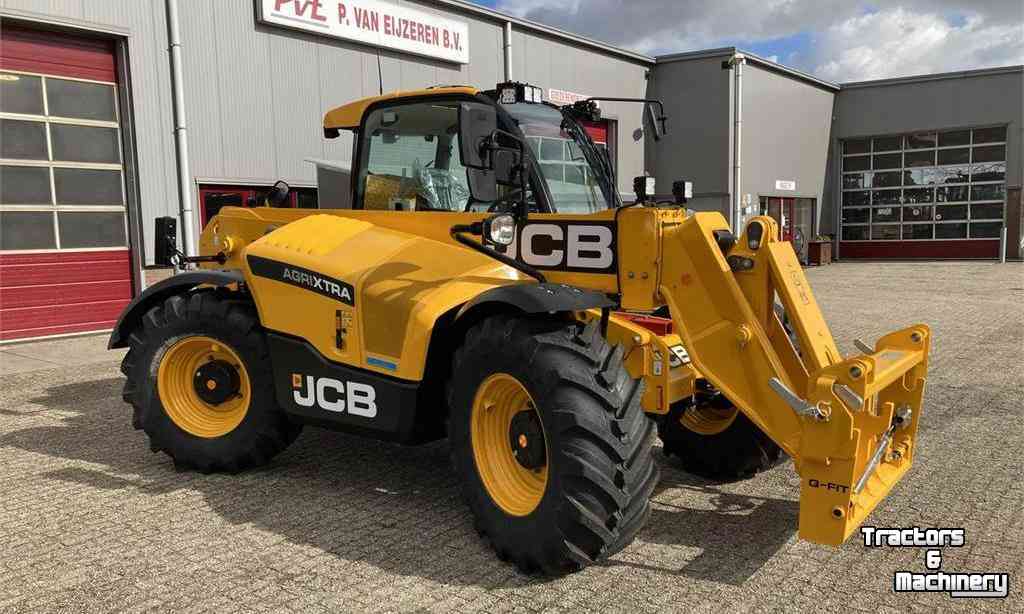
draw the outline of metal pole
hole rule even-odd
[[[504,78],[506,82],[512,80],[512,23],[506,20],[504,28]]]
[[[192,201],[192,191],[185,114],[184,80],[182,66],[179,17],[177,0],[166,0],[166,5],[170,63],[172,82],[172,99],[177,160],[177,170],[179,189],[180,215],[182,227],[182,251],[189,256],[196,256],[195,223]]]
[[[1008,236],[1008,228],[1004,225],[1001,230],[1000,236],[999,257],[1000,263],[1005,264],[1006,260],[1006,256]]]
[[[733,211],[733,231],[738,236],[742,230],[741,159],[742,129],[742,68],[745,62],[745,57],[741,54],[735,54],[733,58],[734,78],[734,153],[733,158],[734,162],[733,189],[734,196]]]

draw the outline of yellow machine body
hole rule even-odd
[[[649,312],[667,305],[675,331],[662,337],[626,318],[610,315],[606,337],[624,347],[629,374],[646,381],[643,409],[652,414],[666,414],[672,404],[694,394],[694,381],[705,378],[792,458],[801,478],[800,537],[823,544],[842,544],[912,465],[928,359],[930,330],[922,323],[880,338],[872,352],[845,358],[837,348],[790,244],[781,240],[775,220],[756,216],[726,257],[715,234],[730,230],[720,213],[688,214],[681,208],[631,207],[588,214],[531,214],[524,227],[583,224],[611,229],[615,264],[599,272],[584,272],[556,267],[543,269],[548,282],[616,296],[622,311]],[[481,221],[487,214],[419,211],[245,209],[226,207],[204,230],[199,247],[204,255],[223,254],[227,261],[205,267],[242,271],[265,328],[285,339],[309,345],[328,363],[377,376],[397,387],[430,384],[431,352],[482,294],[502,287],[537,283],[522,271],[461,245],[451,235],[452,225]],[[325,129],[354,129],[375,97],[328,112]],[[795,348],[773,308],[778,297],[801,345]],[[418,407],[417,421],[443,420],[441,408]],[[582,309],[568,315],[581,321],[602,317],[598,309]],[[674,346],[682,345],[691,362],[672,360]],[[446,89],[414,92],[408,96],[451,95]],[[758,240],[747,234],[758,224]],[[266,273],[272,262],[277,276]],[[412,396],[395,396],[395,404]]]

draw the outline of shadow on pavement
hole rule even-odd
[[[654,496],[651,515],[639,539],[649,543],[700,549],[700,553],[691,558],[680,568],[673,569],[646,563],[621,562],[617,563],[681,575],[696,579],[740,586],[766,564],[796,533],[799,505],[797,501],[744,495],[726,492],[720,485],[671,467],[671,462],[660,457],[663,466],[662,479]],[[669,489],[674,490],[672,502],[659,500],[659,495]]]
[[[147,437],[131,428],[129,407],[120,400],[121,378],[110,378],[52,387],[32,402],[64,413],[62,425],[19,429],[0,437],[0,446],[100,465],[107,469],[68,467],[41,474],[51,479],[104,490],[132,490],[145,494],[166,494],[181,490],[200,493],[211,509],[231,524],[247,524],[280,535],[293,543],[311,545],[343,560],[361,561],[396,574],[421,577],[437,582],[493,588],[541,583],[547,580],[522,576],[510,565],[498,561],[489,547],[476,534],[449,467],[446,441],[417,447],[402,447],[308,427],[293,446],[263,468],[234,476],[176,472],[169,457],[149,453]],[[711,510],[677,505],[692,498],[676,494],[673,504],[655,502],[649,522],[638,538],[644,542],[698,547],[704,550],[679,570],[612,560],[606,565],[630,565],[724,583],[742,584],[791,538],[796,521],[797,502],[732,495],[718,490],[715,485],[666,467],[660,489],[677,488],[693,494],[693,501],[712,501]]]

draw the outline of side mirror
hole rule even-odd
[[[157,217],[155,220],[154,243],[154,261],[157,266],[174,266],[172,258],[177,252],[176,229],[176,218],[167,216],[169,217]]]
[[[496,110],[491,107],[483,104],[462,103],[459,107],[458,119],[459,123],[459,131],[460,157],[463,166],[468,168],[485,169],[493,169],[488,143],[497,126]]]
[[[667,133],[666,124],[666,117],[660,103],[648,102],[645,106],[644,116],[649,129],[654,140],[658,141]]]
[[[498,196],[497,191],[497,185],[494,170],[467,167],[466,171],[469,190],[474,200],[482,202],[489,202],[497,200]]]
[[[476,201],[489,202],[497,199],[497,185],[490,145],[490,140],[497,127],[496,111],[491,107],[483,104],[461,103],[458,111],[460,160],[467,171],[467,180],[471,195]]]
[[[267,202],[273,207],[282,207],[286,202],[290,193],[290,186],[285,182],[280,180],[276,182],[268,193],[266,197]]]

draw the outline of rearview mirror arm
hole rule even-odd
[[[532,153],[524,141],[516,135],[501,129],[495,129],[488,140],[488,146],[492,154],[497,151],[507,151],[518,154],[518,161],[515,168],[519,175],[519,182],[520,196],[515,214],[517,223],[525,223],[529,214],[529,207],[526,199],[527,179],[527,153],[532,157]],[[517,147],[507,147],[498,144],[498,136],[507,137],[515,143]]]

